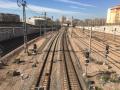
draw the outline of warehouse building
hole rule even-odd
[[[46,24],[49,26],[51,26],[53,22],[51,19],[51,18],[46,17],[46,19],[43,17],[39,17],[35,16],[33,17],[32,17],[28,19],[27,18],[27,23],[32,25],[41,26],[39,25],[44,26]]]
[[[107,23],[110,24],[119,24],[120,22],[120,5],[113,7],[108,9],[107,18]]]
[[[28,19],[27,22],[29,24],[33,25],[37,25],[37,26],[45,24],[45,19],[41,17],[32,17]]]
[[[0,20],[1,24],[3,21],[3,23],[6,22],[20,22],[20,16],[15,14],[2,13],[0,13]]]

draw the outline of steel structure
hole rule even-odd
[[[17,3],[20,8],[22,5],[23,9],[23,20],[24,24],[23,22],[24,34],[24,45],[25,53],[29,52],[28,51],[27,40],[27,34],[26,21],[26,9],[25,9],[27,5],[27,2],[24,0],[17,0]]]

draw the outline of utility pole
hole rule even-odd
[[[24,35],[24,47],[25,53],[28,53],[27,38],[27,34],[26,21],[26,8],[27,4],[25,0],[17,0],[17,3],[20,8],[22,5],[23,9],[23,23]]]
[[[44,33],[46,37],[46,33],[47,29],[46,31],[47,27],[47,23],[46,16],[46,12],[44,12],[44,17],[45,21],[45,25],[44,29],[45,27],[44,32]]]
[[[53,19],[53,15],[52,18],[52,33],[53,31],[53,23],[54,25]]]
[[[103,37],[105,41],[105,30],[106,28],[104,26],[104,37]]]
[[[72,38],[73,28],[73,15],[72,17],[71,24],[72,28],[71,32],[71,36]]]
[[[90,33],[89,44],[89,52],[91,55],[91,47],[92,35],[92,27],[91,25]]]
[[[41,22],[39,27],[40,31],[40,37],[41,35]]]
[[[84,35],[85,30],[84,25],[83,28],[82,32]]]
[[[115,42],[116,31],[116,27],[114,31],[113,29],[114,33],[113,35],[113,39]]]

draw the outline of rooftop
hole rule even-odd
[[[111,10],[116,9],[120,9],[120,5],[119,5],[112,7]]]

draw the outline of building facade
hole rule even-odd
[[[38,26],[46,24],[45,23],[45,19],[41,17],[32,17],[28,19],[27,18],[27,23],[33,25],[37,25]]]
[[[110,24],[120,24],[120,5],[113,7],[108,9],[107,18],[107,23]]]
[[[20,16],[15,14],[4,13],[0,13],[0,22],[20,22]]]
[[[68,19],[64,16],[63,15],[60,19],[60,23],[62,24],[66,23],[66,19]]]

